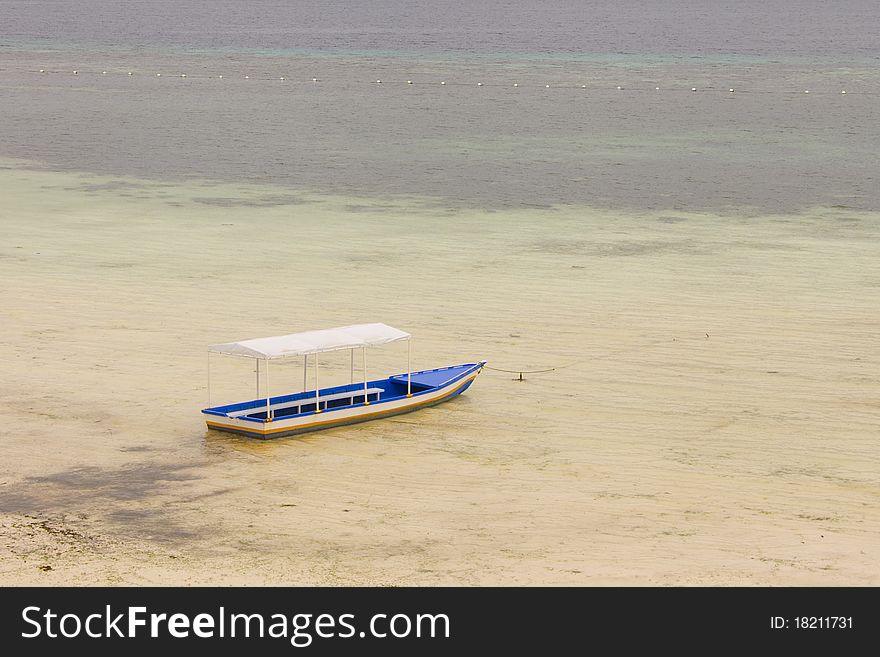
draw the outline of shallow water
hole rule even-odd
[[[328,197],[261,186],[173,184],[14,169],[0,171],[5,195],[0,271],[4,329],[3,423],[16,431],[6,443],[0,502],[17,537],[3,577],[32,581],[20,565],[52,563],[57,579],[74,581],[99,568],[101,581],[135,582],[418,583],[561,583],[870,582],[878,555],[873,432],[877,419],[878,216],[838,209],[746,218],[690,213],[620,213],[573,206],[496,212],[437,208],[431,199]],[[484,358],[501,369],[563,367],[516,383],[515,375],[488,371],[458,400],[409,416],[264,443],[207,432],[197,411],[205,403],[207,343],[375,319],[413,331],[416,368]],[[214,365],[215,395],[250,395],[254,374],[238,362]],[[405,347],[370,351],[371,372],[403,370]],[[322,383],[348,380],[348,356],[322,362]],[[273,369],[273,387],[300,389],[301,369]]]

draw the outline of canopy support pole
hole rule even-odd
[[[211,406],[211,353],[212,352],[208,351],[207,376],[207,394],[208,408],[212,407]]]
[[[353,347],[350,351],[351,360],[350,361],[350,383],[353,384],[354,380],[354,351]]]
[[[266,389],[267,394],[266,403],[267,421],[272,421],[272,415],[270,401],[269,372],[269,360],[266,358],[265,365]]]
[[[308,359],[307,353],[304,357],[303,374],[303,392],[306,392],[307,388],[307,381]]]
[[[318,375],[318,356],[319,355],[315,354],[315,378],[316,408],[315,413],[321,413],[320,404],[319,390]]]
[[[364,347],[362,352],[363,356],[364,385],[364,405],[369,405],[367,390],[368,389],[367,372],[366,347]]]
[[[407,340],[407,369],[408,373],[407,382],[407,398],[412,398],[411,387],[411,338]]]
[[[260,395],[260,366],[259,368],[260,361],[257,359],[255,359],[256,366],[255,370],[256,374],[256,393],[255,398],[259,399]]]

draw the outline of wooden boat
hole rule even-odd
[[[263,439],[280,437],[392,416],[413,411],[447,401],[463,393],[473,382],[487,361],[412,372],[410,365],[410,334],[384,324],[375,323],[357,325],[209,346],[209,407],[202,410],[209,429],[232,432]],[[218,406],[210,406],[210,355],[214,354],[255,359],[257,375],[257,399]],[[400,340],[407,340],[407,372],[380,379],[367,380],[367,348],[387,344]],[[303,360],[304,391],[276,396],[269,394],[269,365],[271,361],[302,356]],[[339,350],[351,350],[351,383],[322,389],[318,387],[318,354]],[[355,349],[361,349],[363,381],[354,382]],[[314,360],[315,389],[306,390],[310,355]],[[266,397],[259,396],[261,364],[265,383]]]

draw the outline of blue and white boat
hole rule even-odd
[[[463,393],[473,382],[487,361],[412,372],[410,364],[410,334],[381,323],[363,324],[209,346],[209,407],[202,410],[209,429],[232,432],[263,439],[292,435],[402,414],[447,401]],[[257,398],[247,401],[211,407],[210,360],[212,353],[256,360]],[[367,348],[407,340],[407,372],[381,379],[367,380]],[[303,391],[277,396],[270,395],[269,375],[271,361],[303,357]],[[318,354],[340,350],[351,350],[351,380],[350,384],[320,389],[318,385]],[[355,350],[361,350],[363,380],[354,381]],[[315,388],[306,389],[311,356],[313,361]],[[260,397],[261,371],[265,384],[266,397]]]

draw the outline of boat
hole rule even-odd
[[[230,432],[261,439],[277,438],[408,413],[453,399],[464,392],[471,385],[486,363],[482,361],[418,371],[411,371],[411,334],[382,323],[369,323],[212,345],[208,349],[208,408],[202,409],[208,429]],[[217,406],[211,406],[211,358],[214,354],[255,360],[257,393],[255,399]],[[367,376],[367,349],[403,340],[407,341],[407,371],[379,379],[369,380]],[[280,359],[303,358],[303,390],[273,397],[270,392],[270,363]],[[319,355],[340,350],[351,351],[351,379],[349,384],[319,389]],[[354,381],[356,350],[360,350],[363,380]],[[306,389],[310,367],[314,369],[314,388]],[[261,378],[265,384],[265,397],[261,396]]]

